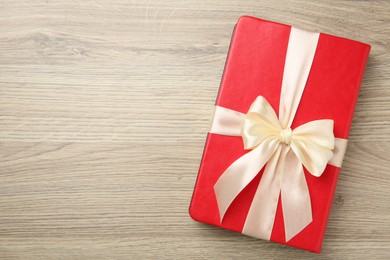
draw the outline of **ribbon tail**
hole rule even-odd
[[[261,179],[248,213],[242,233],[246,235],[266,240],[270,240],[277,208],[280,193],[281,189],[284,165],[284,157],[289,149],[288,147],[280,145],[267,164],[265,168]]]
[[[277,139],[264,142],[254,149],[241,157],[231,164],[220,177],[214,186],[214,189],[218,205],[220,217],[220,221],[221,223],[227,210],[233,201],[242,190],[248,185],[264,166],[275,151],[278,146],[278,141]]]
[[[285,230],[286,242],[287,242],[301,231],[312,222],[312,212],[310,195],[304,173],[302,164],[294,153],[292,149],[290,149],[285,158],[285,173],[283,177],[281,190],[282,210],[283,208]]]

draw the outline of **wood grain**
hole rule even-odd
[[[305,0],[283,1],[230,1],[226,0],[176,1],[92,1],[32,1],[15,0],[0,2],[0,259],[164,259],[213,258],[234,259],[390,259],[390,253],[390,111],[390,1],[311,1]],[[187,215],[188,208],[234,24],[244,14],[290,24],[307,30],[320,31],[370,43],[372,49],[357,105],[348,148],[337,189],[321,255],[255,239],[195,222]]]

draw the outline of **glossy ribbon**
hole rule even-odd
[[[247,235],[269,240],[272,232],[279,196],[281,194],[286,240],[287,242],[312,222],[311,200],[304,173],[303,165],[313,176],[320,177],[328,163],[340,167],[346,147],[347,140],[333,137],[333,120],[326,119],[311,121],[292,130],[291,126],[307,81],[317,45],[319,34],[291,28],[285,63],[279,107],[279,118],[264,97],[259,96],[252,104],[246,115],[239,112],[217,106],[210,132],[216,134],[235,136],[242,136],[245,149],[251,150],[231,164],[220,177],[214,187],[220,215],[221,222],[232,202],[243,189],[248,185],[265,165],[264,171],[247,216],[242,233]]]

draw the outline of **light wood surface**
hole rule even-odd
[[[390,259],[390,44],[390,1],[314,1],[306,0],[284,1],[232,1],[224,0],[178,1],[141,1],[65,0],[61,1],[1,0],[0,5],[0,259],[221,259]],[[303,29],[325,32],[369,43],[372,49],[357,105],[347,152],[338,185],[323,248],[320,255],[248,237],[195,222],[188,216],[188,209],[221,77],[233,27],[238,17],[245,14],[290,24]]]

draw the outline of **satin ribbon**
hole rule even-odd
[[[246,115],[236,111],[217,106],[210,132],[216,134],[242,137],[245,149],[251,150],[231,164],[220,177],[214,186],[221,222],[232,202],[238,195],[253,179],[265,165],[263,174],[247,215],[242,233],[250,236],[270,240],[280,193],[284,218],[286,240],[287,242],[312,222],[311,200],[303,169],[303,165],[313,176],[320,177],[328,163],[340,167],[346,147],[347,140],[333,137],[333,120],[326,119],[311,121],[292,130],[291,126],[307,81],[317,45],[319,34],[291,28],[284,69],[279,107],[279,117],[264,97],[260,96],[254,101]]]

